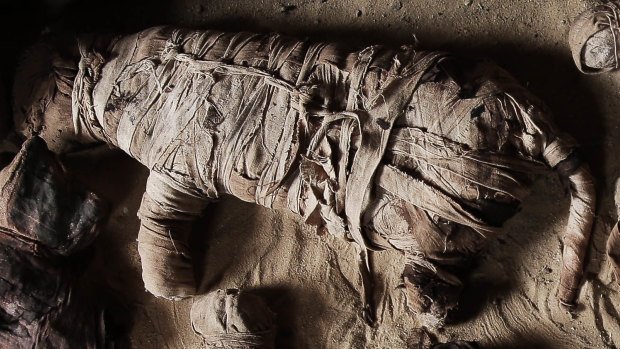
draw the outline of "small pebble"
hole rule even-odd
[[[355,17],[360,17],[362,15],[362,11],[361,10],[357,10],[355,14],[357,16]]]
[[[473,0],[464,0],[463,3],[466,6],[471,6],[473,2]]]
[[[400,1],[395,2],[392,6],[392,9],[396,11],[401,10],[403,6],[402,2]]]

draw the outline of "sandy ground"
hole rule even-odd
[[[485,348],[615,348],[620,341],[620,292],[603,253],[605,242],[616,216],[613,201],[614,183],[619,174],[620,72],[599,76],[582,76],[572,63],[566,40],[571,20],[593,2],[578,0],[452,0],[448,1],[294,0],[238,0],[122,1],[115,0],[99,3],[77,2],[43,17],[61,29],[134,31],[157,23],[230,30],[277,31],[314,40],[336,40],[356,45],[374,43],[394,44],[415,44],[422,49],[437,49],[493,58],[550,105],[560,128],[574,136],[583,146],[584,157],[591,165],[598,184],[598,213],[590,251],[587,273],[577,309],[570,314],[559,307],[555,298],[560,268],[560,237],[567,218],[569,196],[554,173],[537,180],[533,195],[523,203],[521,212],[506,224],[506,234],[491,242],[464,295],[454,323],[435,333],[439,339],[476,340]],[[202,293],[219,288],[242,287],[263,295],[272,309],[278,313],[278,348],[405,348],[419,321],[407,310],[399,279],[403,259],[398,253],[384,252],[377,254],[376,269],[379,287],[381,324],[375,329],[365,326],[358,315],[360,284],[352,246],[327,236],[318,236],[290,213],[271,211],[230,198],[212,206],[207,216],[196,228],[193,244]],[[129,158],[114,152],[68,161],[69,167],[114,205],[111,217],[95,248],[92,278],[108,287],[126,302],[126,317],[133,323],[121,347],[142,348],[202,348],[201,338],[193,333],[189,320],[190,299],[174,303],[154,298],[145,292],[141,283],[136,238],[139,222],[135,216],[145,184],[146,171]]]

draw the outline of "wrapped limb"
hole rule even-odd
[[[562,304],[570,306],[576,299],[581,281],[594,218],[595,200],[595,191],[593,178],[587,165],[583,163],[575,150],[575,145],[569,141],[566,136],[562,139],[558,138],[547,147],[544,153],[545,159],[568,184],[571,197],[571,204],[569,210],[569,215],[563,240],[563,251],[562,268],[558,290],[558,298]]]
[[[592,226],[594,219],[595,195],[594,185],[592,176],[586,165],[582,165],[573,173],[567,177],[570,182],[571,200],[571,207],[565,235],[563,239],[564,246],[563,255],[563,267],[561,275],[558,296],[563,303],[568,305],[573,304],[577,296],[585,264]]]
[[[141,221],[141,225],[138,236],[138,250],[141,260],[143,281],[147,290],[155,296],[173,299],[194,295],[196,291],[195,275],[188,243],[193,221],[201,215],[206,203],[204,199],[190,196],[161,178],[159,174],[152,172],[147,181],[147,187],[138,214]]]

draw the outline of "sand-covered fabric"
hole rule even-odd
[[[232,31],[279,32],[317,41],[342,42],[353,48],[374,43],[394,45],[415,44],[421,49],[436,49],[492,58],[552,108],[557,125],[578,139],[584,159],[590,164],[597,179],[597,218],[578,307],[570,313],[558,306],[556,296],[560,270],[561,235],[565,228],[570,197],[554,173],[537,179],[532,194],[522,204],[522,210],[504,225],[505,235],[491,242],[466,287],[458,313],[467,318],[447,326],[437,336],[446,341],[457,339],[479,340],[482,348],[603,348],[618,344],[620,332],[617,319],[620,286],[616,284],[604,249],[612,224],[617,223],[615,208],[611,199],[620,164],[617,131],[620,122],[617,73],[585,76],[574,67],[566,40],[573,19],[596,1],[495,0],[439,2],[383,1],[290,1],[296,7],[283,12],[283,1],[189,0],[178,2],[138,1],[78,2],[50,20],[6,22],[8,40],[29,44],[15,30],[21,27],[36,31],[55,22],[79,31],[134,31],[161,23]],[[300,218],[283,210],[272,210],[225,196],[207,210],[202,224],[196,231],[192,245],[206,252],[194,254],[200,293],[220,288],[242,287],[260,290],[279,317],[278,343],[284,348],[340,348],[345,347],[406,348],[407,338],[417,323],[415,315],[404,310],[404,290],[399,287],[403,258],[397,250],[374,253],[374,269],[381,281],[380,299],[387,301],[382,324],[376,328],[367,328],[356,313],[359,296],[347,283],[357,286],[355,255],[351,245],[327,235],[316,237]],[[107,155],[89,154],[70,168],[114,203],[112,216],[95,247],[105,258],[95,274],[111,285],[125,298],[139,306],[126,314],[134,318],[129,347],[204,348],[201,337],[194,334],[188,319],[191,299],[174,302],[158,299],[143,290],[136,239],[139,223],[136,214],[144,189],[147,172],[129,157],[116,153]],[[31,19],[35,13],[53,15],[40,7],[23,5],[23,13],[4,12],[5,17]],[[5,58],[16,53],[8,47]]]

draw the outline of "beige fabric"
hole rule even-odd
[[[285,207],[305,217],[308,223],[322,225],[332,234],[353,240],[358,248],[368,311],[371,303],[368,249],[410,246],[402,251],[410,256],[408,280],[427,280],[428,284],[409,287],[421,299],[434,299],[434,287],[454,293],[432,307],[440,319],[453,304],[461,286],[451,280],[461,277],[458,262],[472,259],[482,248],[485,236],[498,233],[504,220],[514,213],[520,200],[528,194],[532,176],[549,167],[569,167],[570,171],[561,173],[571,181],[572,202],[559,298],[566,303],[574,299],[592,218],[593,189],[586,166],[571,167],[575,147],[556,131],[549,119],[549,110],[505,72],[490,62],[461,60],[446,54],[373,46],[357,52],[345,52],[332,44],[312,44],[276,35],[183,30],[161,26],[115,40],[104,50],[83,50],[72,101],[75,123],[103,142],[116,145],[147,166],[152,173],[141,211],[140,250],[148,290],[165,298],[191,295],[193,282],[184,245],[188,222],[198,215],[208,200],[227,193],[269,207]],[[407,217],[396,214],[396,219],[427,227],[428,231],[400,232],[398,243],[393,243],[390,231],[378,231],[370,208],[385,197],[404,208]],[[411,221],[415,216],[425,222]],[[79,47],[91,47],[84,41]]]
[[[172,299],[187,297],[196,293],[196,287],[194,273],[188,241],[192,221],[201,215],[206,204],[204,200],[189,195],[154,171],[148,178],[146,189],[138,215],[142,221],[138,237],[138,249],[142,264],[142,276],[146,289],[155,295]]]
[[[618,57],[618,47],[619,43],[618,39],[619,31],[619,9],[617,1],[610,1],[583,12],[580,16],[576,18],[571,26],[568,39],[572,54],[573,59],[578,69],[582,72],[588,74],[595,74],[617,69],[619,64]],[[599,57],[587,57],[594,55],[599,56],[601,55],[608,56],[608,51],[613,51],[613,63],[602,67],[593,67],[585,63],[585,59],[591,60],[593,66],[595,62],[610,60]],[[607,46],[608,42],[599,37],[593,39],[594,36],[601,31],[609,31],[613,38],[613,42],[610,47],[599,48],[598,46],[602,45]],[[602,50],[599,52],[585,52],[586,50]]]

